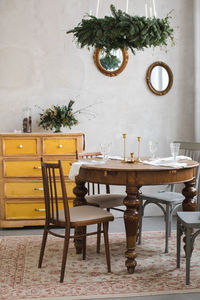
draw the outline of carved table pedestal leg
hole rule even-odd
[[[137,253],[135,251],[137,235],[139,219],[139,214],[138,210],[140,202],[141,201],[137,199],[138,193],[138,187],[134,186],[129,186],[129,184],[126,188],[127,197],[125,197],[124,202],[126,206],[126,210],[124,213],[124,220],[126,231],[126,235],[127,251],[125,252],[125,256],[127,259],[125,263],[126,266],[129,273],[134,273],[135,268],[137,264],[137,263],[135,259],[137,257]]]
[[[76,185],[73,190],[73,191],[76,197],[75,196],[74,202],[74,206],[86,205],[87,203],[85,199],[85,195],[87,194],[87,189],[85,186],[85,182],[80,180],[79,179],[77,175],[75,178],[75,181]],[[75,238],[75,242],[76,252],[78,254],[82,253],[82,238]],[[75,236],[76,234],[78,235],[82,234],[85,232],[85,228],[83,227],[77,227],[79,228],[75,228]]]
[[[183,200],[182,207],[183,211],[195,211],[197,205],[195,200],[194,199],[195,194],[196,196],[197,191],[195,187],[195,178],[194,180],[187,182],[184,183],[185,186],[183,190],[182,189],[182,193],[185,197],[184,202]],[[185,244],[186,242],[186,236],[184,236],[183,241]],[[186,250],[186,246],[184,243],[184,250]]]
[[[185,186],[183,190],[182,189],[182,193],[185,197],[185,199],[182,204],[183,211],[195,211],[196,209],[196,201],[193,199],[197,192],[197,191],[194,186],[195,186],[195,178],[194,180],[187,182],[184,183]]]

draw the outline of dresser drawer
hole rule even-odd
[[[42,198],[44,197],[42,180],[41,182],[9,182],[5,183],[5,194],[6,198],[29,198],[27,197],[36,198]],[[67,195],[69,197],[73,197],[74,199],[75,195],[73,193],[73,189],[75,185],[75,183],[71,181],[67,181],[66,183]],[[62,195],[60,183],[58,181],[57,186],[57,192],[60,197]]]
[[[62,154],[69,155],[75,155],[77,150],[77,139],[75,138],[44,138],[43,143],[43,154],[54,155],[64,155]]]
[[[37,139],[16,139],[12,138],[14,139],[4,139],[3,142],[4,155],[36,155],[38,151],[37,150]]]
[[[21,203],[11,203],[7,202],[6,205],[5,209],[6,215],[6,219],[38,219],[45,218],[45,206],[44,202],[39,202]],[[59,209],[63,209],[63,203],[61,202],[59,202]],[[71,200],[69,200],[69,207],[72,207],[73,205],[73,201]]]
[[[4,161],[4,176],[7,177],[40,177],[42,176],[41,167],[41,162],[39,161]],[[70,166],[71,161],[64,161],[63,159],[62,163],[64,175],[66,176],[69,174]],[[47,161],[53,163],[59,162],[57,161]],[[56,173],[57,177],[59,175],[57,170],[56,169]]]

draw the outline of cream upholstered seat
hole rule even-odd
[[[144,210],[146,206],[152,203],[157,205],[163,211],[165,218],[165,253],[169,252],[168,251],[168,237],[171,236],[171,229],[172,219],[173,213],[177,207],[181,205],[185,197],[180,193],[175,192],[175,185],[169,185],[166,190],[156,192],[148,193],[144,193],[140,194],[140,210],[139,233],[139,238],[138,243],[141,244],[142,238],[142,219],[144,214]],[[184,142],[176,142],[180,144],[180,150],[183,155],[191,157],[193,160],[200,161],[200,143]],[[198,188],[199,176],[199,168],[197,168],[196,175],[196,183],[195,187]]]
[[[85,226],[81,224],[87,222],[89,226],[90,225],[98,223],[96,222],[97,218],[102,224],[111,214],[110,213],[102,209],[99,209],[98,207],[86,205],[82,205],[84,206],[78,206],[70,208],[69,207],[70,219],[70,223],[72,227],[77,226]],[[64,210],[60,210],[59,213],[59,222],[65,222],[65,214]]]
[[[67,255],[68,251],[69,241],[70,238],[81,238],[83,247],[83,259],[86,259],[86,236],[99,233],[100,232],[91,232],[87,234],[86,229],[86,225],[99,224],[103,224],[103,229],[100,233],[104,233],[105,249],[108,272],[111,272],[108,233],[108,222],[113,221],[114,217],[111,213],[98,207],[86,205],[69,208],[64,176],[61,161],[57,163],[44,163],[41,158],[43,184],[44,188],[45,208],[46,213],[45,224],[41,248],[38,267],[41,268],[48,234],[51,234],[55,236],[64,238],[64,242],[62,262],[60,280],[60,282],[63,282],[64,278]],[[78,235],[71,235],[70,228],[82,228],[82,233]],[[64,227],[65,231],[64,235],[58,233],[52,230],[56,227]],[[59,184],[61,187],[61,195],[58,194]],[[58,209],[62,201],[63,209]],[[56,170],[60,174],[56,177]]]
[[[88,204],[97,206],[102,208],[111,209],[115,209],[115,207],[124,205],[123,204],[123,201],[125,197],[125,195],[119,194],[99,194],[95,195],[87,195],[85,198]],[[124,211],[120,209],[119,209],[117,210]]]

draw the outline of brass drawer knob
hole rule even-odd
[[[41,209],[35,208],[35,211],[40,212],[44,212],[45,210],[46,209]]]
[[[43,191],[45,189],[41,188],[34,188],[35,191]]]
[[[24,148],[23,147],[23,145],[21,144],[17,147],[20,149]]]
[[[57,148],[63,148],[63,145],[61,144],[57,146],[59,147]]]

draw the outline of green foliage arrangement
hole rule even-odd
[[[72,108],[74,101],[72,100],[71,99],[67,105],[58,106],[60,105],[54,105],[50,108],[47,109],[42,112],[44,113],[40,113],[40,121],[38,125],[42,127],[46,130],[50,129],[51,130],[55,129],[55,132],[60,132],[61,127],[69,127],[71,130],[71,127],[77,124],[78,124],[78,120],[75,117]]]
[[[89,50],[92,47],[103,49],[109,53],[113,49],[119,49],[119,48],[128,50],[130,47],[130,49],[134,55],[136,50],[144,50],[144,48],[160,46],[166,46],[168,38],[170,38],[173,45],[173,28],[170,27],[169,20],[169,14],[163,19],[152,17],[154,18],[149,18],[136,16],[132,16],[119,10],[117,11],[113,4],[110,7],[112,16],[106,16],[103,18],[97,18],[91,15],[87,19],[83,19],[74,29],[67,31],[67,34],[72,32],[81,48],[87,46]]]

